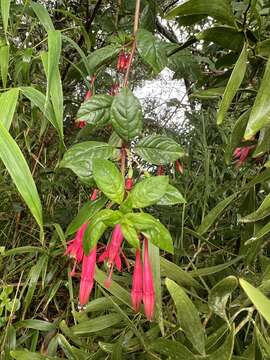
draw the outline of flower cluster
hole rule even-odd
[[[236,167],[239,167],[243,165],[243,164],[247,159],[250,153],[253,148],[253,146],[243,146],[245,147],[240,147],[236,148],[233,154],[233,157],[238,160],[236,162]]]
[[[79,302],[81,307],[82,306],[86,305],[89,300],[90,295],[93,288],[96,263],[99,262],[106,262],[110,270],[108,278],[106,281],[105,286],[109,288],[111,283],[114,266],[115,266],[119,272],[122,268],[121,255],[125,260],[128,263],[122,251],[123,235],[120,224],[118,224],[114,227],[111,238],[104,251],[97,260],[97,245],[93,248],[87,256],[83,250],[83,237],[88,224],[84,223],[78,230],[74,239],[69,242],[66,250],[65,255],[69,255],[76,260],[70,276],[75,276],[75,269],[77,264],[82,262],[82,268],[80,282]],[[134,269],[131,296],[131,300],[134,311],[138,312],[140,308],[141,302],[143,302],[146,316],[150,321],[154,317],[155,296],[154,285],[150,259],[149,261],[148,244],[148,240],[144,239],[144,256],[143,267],[141,261],[141,252],[138,248],[136,252],[136,257]]]

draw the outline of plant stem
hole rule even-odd
[[[126,87],[128,83],[129,76],[131,68],[131,65],[135,54],[136,48],[136,39],[135,37],[138,30],[139,25],[140,7],[141,0],[136,0],[136,4],[134,21],[133,34],[134,38],[133,40],[131,52],[129,62],[125,76],[123,86]]]

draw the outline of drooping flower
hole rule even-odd
[[[86,101],[90,99],[92,97],[92,93],[91,90],[88,90],[86,93],[84,101],[85,100]]]
[[[68,242],[66,251],[65,251],[64,255],[68,255],[75,259],[75,262],[73,268],[71,272],[71,276],[75,276],[75,271],[76,265],[82,261],[83,257],[83,239],[84,233],[88,224],[84,223],[79,229],[76,234],[75,238]]]
[[[84,120],[78,119],[80,120],[76,120],[75,123],[75,127],[80,129],[84,128],[87,124],[88,123]]]
[[[177,161],[176,159],[175,164],[176,171],[180,173],[181,174],[185,173],[184,172],[184,171],[183,167],[178,159]]]
[[[101,255],[97,261],[102,262],[106,260],[110,270],[109,276],[105,283],[106,287],[110,287],[114,265],[116,265],[117,269],[121,272],[121,260],[120,255],[121,247],[123,240],[123,235],[122,233],[120,224],[117,224],[114,229],[112,233],[112,237],[110,241],[102,255]]]
[[[144,311],[146,316],[148,320],[152,320],[154,315],[155,299],[155,294],[153,278],[151,265],[149,257],[148,248],[148,239],[145,238],[144,243],[144,253],[143,274],[143,295]]]
[[[247,159],[247,158],[253,147],[254,146],[243,146],[245,147],[240,147],[236,148],[233,154],[233,157],[238,160],[236,162],[236,167],[240,167]]]
[[[94,283],[94,278],[96,262],[96,245],[91,251],[89,255],[83,255],[82,268],[80,285],[79,302],[82,307],[83,306],[88,302]]]
[[[99,190],[96,188],[95,188],[92,193],[90,199],[91,201],[95,201],[97,198]]]
[[[157,176],[161,176],[164,175],[164,166],[160,165],[159,165],[157,169]]]
[[[143,298],[143,272],[141,260],[141,254],[140,249],[136,250],[136,256],[134,269],[132,283],[131,298],[132,306],[135,312],[138,312]]]
[[[129,191],[132,189],[133,185],[133,179],[128,177],[125,181],[125,188],[128,192]]]
[[[118,57],[117,66],[117,70],[120,72],[125,72],[127,69],[129,65],[130,59],[130,54],[128,53],[124,53],[126,52],[122,50],[119,54]]]

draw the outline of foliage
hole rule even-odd
[[[129,357],[136,359],[270,359],[269,316],[269,260],[268,247],[270,203],[269,198],[269,59],[269,4],[263,0],[214,0],[210,2],[190,0],[183,2],[150,0],[132,1],[1,1],[0,62],[1,84],[0,109],[1,206],[0,263],[0,354],[2,359],[125,359]],[[115,225],[120,223],[126,241],[124,246],[128,268],[134,264],[134,255],[142,236],[149,238],[149,249],[156,294],[154,321],[149,322],[142,312],[133,313],[129,291],[132,280],[129,271],[115,272],[110,288],[106,287],[107,269],[105,264],[95,269],[95,288],[86,307],[78,311],[79,280],[72,279],[70,262],[63,254],[68,240],[84,223],[88,224],[84,238],[84,251],[89,253],[97,243],[106,244]],[[145,79],[155,80],[165,68],[171,70],[175,79],[182,79],[189,105],[182,105],[178,98],[173,104],[166,103],[166,109],[184,108],[185,119],[172,126],[165,113],[155,114],[153,103],[142,104],[133,91]],[[135,4],[140,4],[139,26],[137,30]],[[89,198],[97,188],[98,199]]]

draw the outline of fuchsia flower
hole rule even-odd
[[[113,83],[109,91],[109,95],[114,96],[118,95],[119,91],[119,87],[120,87],[118,83]]]
[[[128,177],[125,181],[125,188],[128,192],[129,191],[132,189],[133,185],[133,179]]]
[[[123,240],[123,235],[122,233],[120,224],[117,224],[114,229],[112,233],[112,237],[110,241],[102,255],[101,255],[97,261],[102,262],[106,260],[110,268],[110,273],[105,285],[107,286],[105,287],[110,287],[112,276],[114,266],[115,264],[117,268],[120,272],[121,270],[121,259],[120,257],[121,247]]]
[[[89,301],[89,299],[94,283],[94,278],[96,262],[96,245],[91,251],[89,255],[83,255],[82,268],[80,285],[79,302],[82,307],[83,306]]]
[[[129,65],[130,59],[130,54],[128,53],[124,53],[126,52],[122,50],[119,54],[118,57],[117,66],[117,70],[120,72],[125,72],[127,69]]]
[[[92,96],[92,94],[91,90],[88,90],[85,96],[85,100],[84,98],[85,101],[89,100]]]
[[[79,229],[76,234],[75,238],[68,242],[68,245],[64,255],[69,255],[73,258],[75,259],[74,267],[73,268],[71,272],[71,276],[75,276],[75,271],[76,265],[82,261],[83,257],[83,237],[88,223],[84,223]]]
[[[144,254],[143,275],[143,295],[144,311],[146,316],[148,320],[152,320],[153,319],[155,303],[155,295],[153,278],[151,264],[149,259],[148,246],[148,239],[145,238],[144,245]]]
[[[164,166],[160,165],[159,165],[157,169],[157,176],[161,176],[164,175]]]
[[[181,174],[185,173],[184,172],[184,171],[183,167],[178,159],[177,161],[176,159],[175,164],[176,171],[180,173]]]
[[[243,146],[245,147],[240,147],[236,148],[233,154],[233,156],[236,160],[237,158],[236,167],[240,167],[247,159],[247,158],[253,147],[254,146]]]
[[[133,275],[132,285],[131,296],[132,306],[135,312],[138,312],[143,298],[143,272],[141,260],[141,254],[140,249],[136,250],[136,257]]]
[[[99,190],[95,188],[92,193],[90,199],[91,201],[95,201],[97,198]]]

